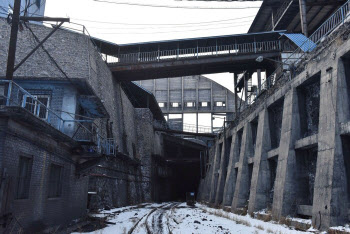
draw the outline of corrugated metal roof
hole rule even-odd
[[[312,41],[308,39],[305,35],[298,33],[280,33],[280,35],[285,36],[298,46],[298,47],[302,49],[303,52],[309,52],[313,50],[316,46],[316,44]]]

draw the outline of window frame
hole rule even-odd
[[[226,107],[226,105],[225,101],[216,101],[215,104],[216,107]],[[221,105],[218,105],[218,103],[221,103]]]
[[[204,102],[200,102],[200,106],[203,107],[209,107],[209,105],[210,107],[209,102],[205,101]],[[206,105],[203,105],[203,103],[206,103]]]
[[[196,102],[192,101],[187,102],[185,104],[187,105],[185,106],[191,108],[196,107]],[[189,105],[190,104],[192,105]]]
[[[24,94],[22,100],[22,107],[24,108],[30,112],[34,115],[41,119],[46,120],[48,119],[48,109],[50,106],[51,96],[47,94],[30,95]],[[45,116],[46,117],[42,118],[40,116],[40,103],[38,103],[38,99],[40,99],[41,98],[47,98],[47,102],[46,105],[44,104],[46,107]],[[34,106],[34,110],[33,111],[25,107],[32,105]],[[33,100],[33,103],[29,104],[30,103],[26,101],[29,99]],[[39,106],[39,110],[37,109]],[[34,99],[32,98],[33,96],[34,98]]]
[[[49,172],[48,183],[48,192],[47,197],[50,199],[54,198],[58,198],[62,197],[63,178],[64,168],[62,165],[51,163]],[[53,173],[53,169],[58,169],[60,170],[58,179],[57,180],[53,180],[52,176],[55,176],[51,173]],[[52,191],[51,189],[55,189],[57,191]],[[53,183],[58,183],[56,184]]]
[[[31,180],[33,163],[33,159],[32,157],[21,154],[19,157],[17,169],[17,171],[15,197],[16,200],[20,200],[29,199],[30,191],[30,184]],[[27,165],[25,176],[21,178],[22,167],[20,166],[24,164],[20,163],[25,161],[28,162],[28,167]],[[21,191],[21,197],[19,193],[19,192]]]
[[[179,102],[172,102],[171,105],[171,107],[176,108],[180,108],[181,107],[181,103]],[[176,104],[177,104],[177,106],[173,106]]]

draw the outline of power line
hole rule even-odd
[[[246,26],[251,24],[243,24],[241,25],[235,25],[224,27],[208,28],[202,29],[198,29],[179,31],[168,31],[150,32],[138,32],[140,31],[134,32],[116,33],[111,33],[109,32],[103,33],[104,32],[98,33],[95,34],[117,34],[115,35],[122,34],[152,34],[156,33],[158,34],[163,33],[167,33],[184,32],[201,31],[205,30],[218,29],[229,28],[241,26]]]
[[[99,21],[84,19],[75,18],[71,18],[71,19],[81,21],[89,22],[106,24],[125,25],[132,25],[139,26],[148,25],[161,26],[163,25],[168,26],[187,25],[193,24],[194,25],[201,24],[214,23],[230,21],[241,19],[249,18],[251,17],[255,17],[255,15],[251,15],[249,16],[236,18],[228,19],[213,21],[196,22],[192,23],[185,23],[167,24],[144,24],[126,23],[122,23],[106,21]]]
[[[104,0],[95,0],[93,1],[104,3],[114,4],[123,5],[139,6],[148,7],[167,8],[186,9],[197,9],[216,10],[221,10],[240,9],[257,9],[261,7],[258,7],[216,7],[210,7],[192,6],[180,6],[162,5],[147,4],[139,3],[121,2],[108,1]]]
[[[144,29],[161,29],[178,28],[183,28],[204,27],[213,26],[217,26],[219,25],[208,24],[206,25],[193,25],[184,26],[186,25],[180,26],[176,26],[160,27],[156,26],[150,27],[146,27],[134,28],[136,27],[130,28],[118,28],[98,27],[90,27],[89,25],[89,29],[93,29],[110,30],[123,30]],[[238,23],[245,23],[252,22],[252,20],[245,20],[247,21],[242,21],[230,23],[228,22],[219,24],[222,25],[226,25],[228,24],[234,26]]]

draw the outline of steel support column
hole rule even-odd
[[[299,0],[300,14],[300,20],[301,24],[302,32],[307,38],[308,36],[307,20],[306,18],[306,1],[304,0]]]

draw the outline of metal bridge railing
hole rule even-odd
[[[131,53],[125,54],[121,54],[113,56],[107,56],[107,63],[132,63],[153,62],[157,62],[171,60],[177,60],[189,58],[196,58],[210,56],[215,56],[235,54],[242,54],[257,53],[271,51],[282,51],[280,41],[277,40],[275,41],[255,42],[238,44],[224,45],[213,46],[205,47],[201,47],[182,49],[167,50],[146,52]]]
[[[7,80],[0,80],[0,108],[8,106],[14,106],[23,108],[39,119],[46,122],[61,132],[77,141],[84,142],[92,142],[96,144],[88,147],[90,152],[105,153],[109,155],[115,155],[116,151],[116,144],[114,140],[102,137],[98,130],[97,126],[93,121],[93,119],[76,119],[74,114],[65,112],[70,118],[62,118],[58,111],[55,111],[48,107],[49,101],[37,95],[33,95],[13,81]],[[64,124],[69,122],[74,123],[75,127],[74,131],[65,127],[67,126]]]
[[[349,0],[344,4],[335,12],[307,39],[283,61],[285,65],[281,64],[265,81],[261,86],[261,90],[256,93],[251,93],[247,98],[247,103],[250,105],[254,103],[261,93],[273,87],[277,80],[284,76],[288,76],[292,80],[294,70],[300,62],[304,59],[306,55],[314,49],[324,38],[330,34],[337,28],[341,25],[345,23],[350,17],[350,0]],[[283,68],[287,63],[289,72],[283,72]]]

